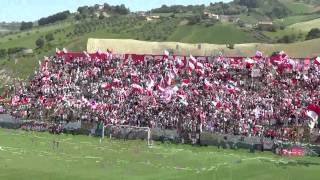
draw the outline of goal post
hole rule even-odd
[[[151,129],[148,127],[142,127],[126,125],[118,125],[108,124],[104,126],[103,127],[103,133],[102,137],[104,137],[104,134],[108,135],[110,138],[112,137],[124,139],[143,139],[147,140],[148,147],[149,146],[151,146]]]

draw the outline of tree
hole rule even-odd
[[[297,35],[294,34],[290,35],[286,35],[279,39],[278,42],[281,43],[291,43],[295,42],[297,37],[295,36]]]
[[[43,18],[39,19],[38,24],[41,25],[39,26],[48,24],[63,20],[67,19],[70,14],[70,11],[64,11],[59,13],[58,13],[51,16],[50,16]]]
[[[233,49],[234,49],[234,45],[235,44],[231,43],[226,45],[228,47],[226,48]]]
[[[320,38],[320,29],[318,28],[315,28],[311,29],[308,33],[306,37],[306,40],[315,39],[316,38]]]
[[[45,42],[43,38],[38,38],[35,43],[37,47],[38,48],[42,48],[43,47]]]
[[[25,30],[32,29],[33,25],[33,22],[24,22],[24,20],[21,24],[20,29],[21,31]]]
[[[0,58],[5,58],[7,55],[7,50],[5,49],[0,49]]]
[[[45,35],[45,38],[47,42],[49,42],[54,40],[54,37],[52,33],[49,33]]]

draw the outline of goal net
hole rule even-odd
[[[104,133],[106,136],[113,137],[121,139],[139,139],[146,140],[149,146],[151,145],[151,129],[148,127],[141,127],[125,125],[117,125],[107,124],[104,129]]]

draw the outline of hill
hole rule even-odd
[[[23,30],[19,27],[22,23],[0,23],[0,60],[0,84],[12,82],[13,77],[26,78],[32,75],[41,57],[54,53],[56,47],[61,48],[65,47],[72,51],[81,51],[86,49],[88,38],[105,39],[130,39],[153,42],[168,42],[216,44],[211,46],[220,48],[207,49],[205,53],[221,50],[232,54],[245,55],[251,55],[255,50],[260,48],[269,53],[273,50],[288,49],[293,56],[303,56],[314,55],[318,53],[312,45],[316,46],[319,39],[304,42],[308,31],[313,27],[319,27],[320,11],[320,3],[316,0],[235,0],[229,3],[212,3],[207,6],[202,5],[188,6],[177,5],[173,6],[164,6],[144,12],[131,12],[124,5],[112,6],[108,4],[79,7],[76,13],[66,11],[42,18],[37,22],[32,22],[33,26]],[[237,44],[234,50],[227,49],[225,44]],[[119,43],[115,42],[115,49],[121,48],[116,44],[127,45],[120,40]],[[305,45],[303,51],[298,51],[301,44]],[[292,43],[294,44],[271,44],[278,42]],[[161,52],[163,47],[159,46],[157,50],[151,50]],[[32,53],[24,53],[25,49],[34,51]],[[267,25],[260,27],[261,22]],[[139,53],[139,47],[135,47]],[[37,40],[41,44],[36,44]]]

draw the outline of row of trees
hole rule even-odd
[[[205,5],[192,5],[186,6],[180,5],[166,6],[168,5],[162,5],[160,8],[156,8],[151,10],[152,13],[178,13],[195,12],[201,12],[205,9]]]
[[[75,16],[76,20],[85,19],[91,17],[96,17],[96,13],[98,13],[100,14],[100,18],[103,19],[103,16],[101,16],[101,13],[104,12],[108,14],[125,15],[129,14],[130,12],[130,11],[124,4],[113,6],[106,3],[105,3],[102,8],[101,6],[97,4],[94,6],[83,6],[78,8],[77,10],[79,14],[78,14]]]
[[[57,22],[57,21],[61,21],[67,19],[70,14],[70,11],[65,11],[58,13],[50,16],[39,19],[38,23],[41,27],[41,25],[45,25]]]
[[[21,47],[14,47],[12,48],[4,49],[0,49],[0,59],[3,59],[11,55],[13,55],[21,52],[27,48]]]

